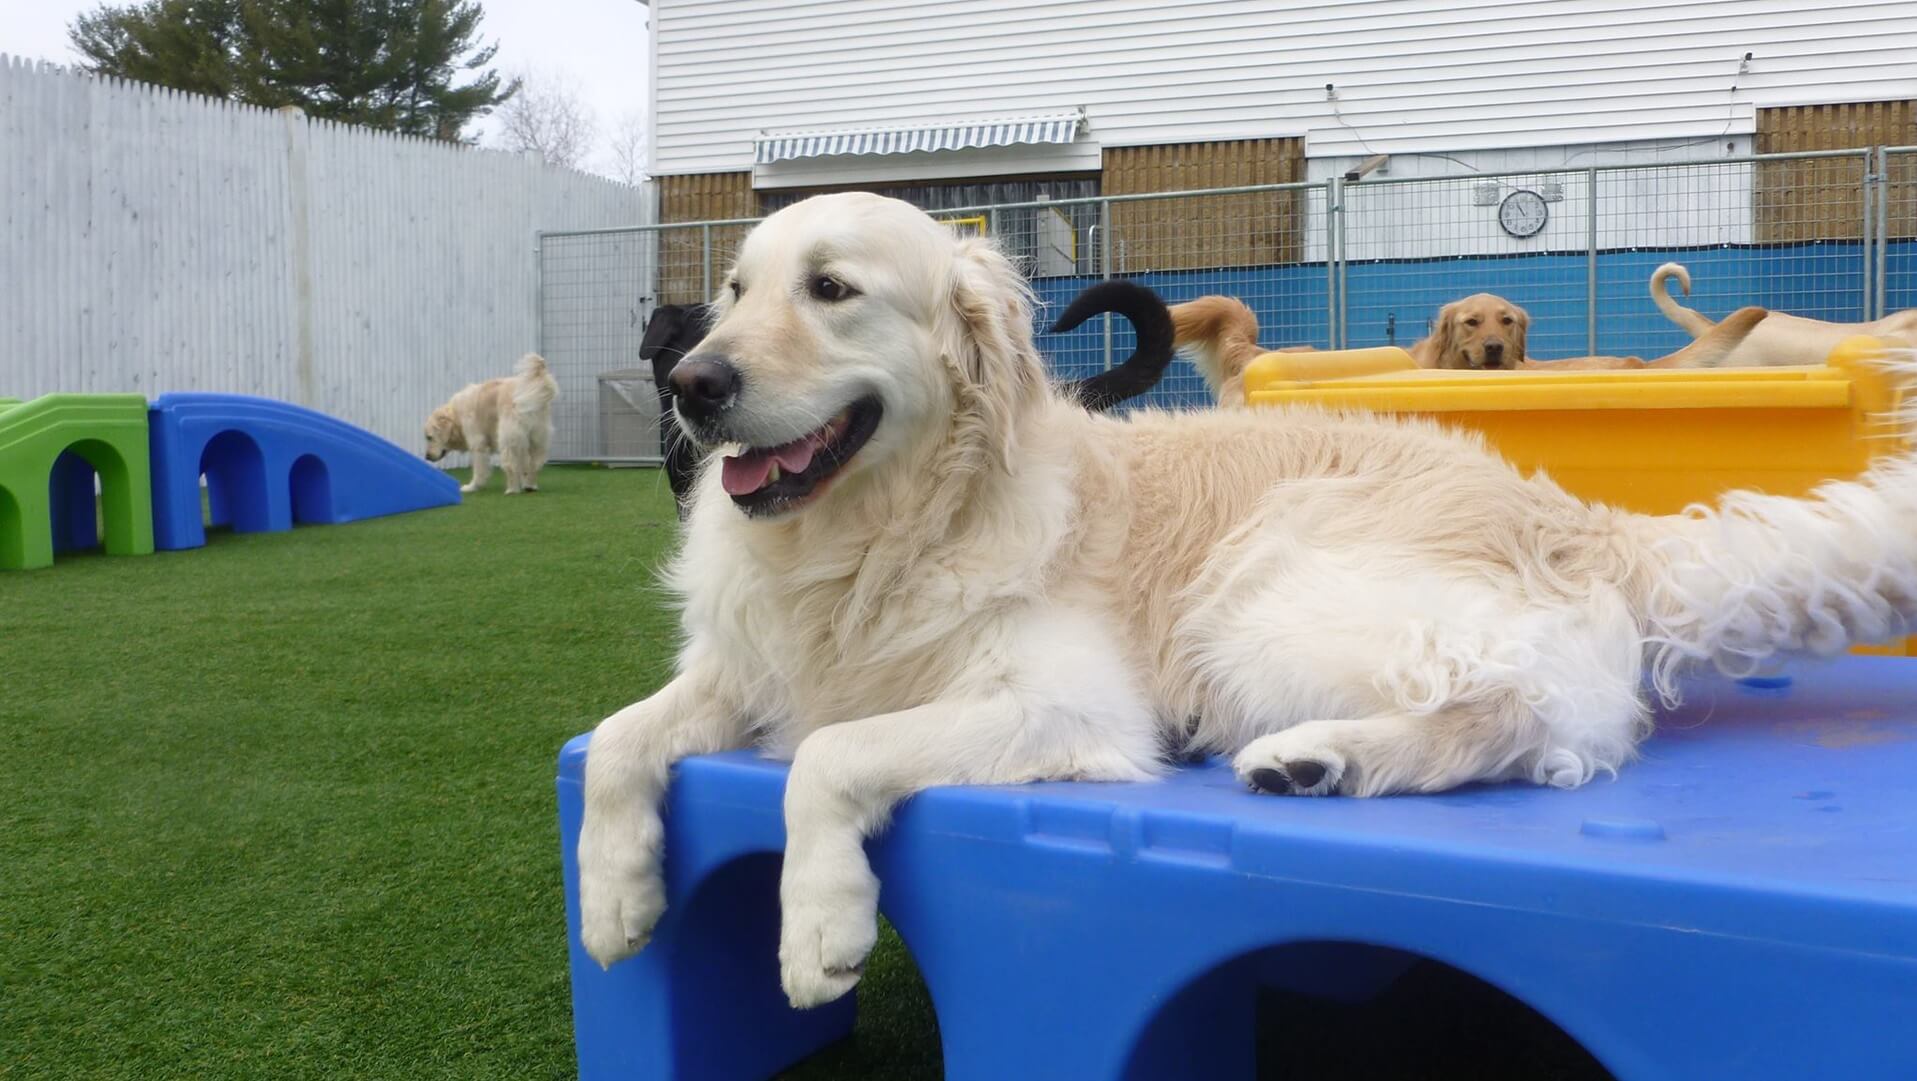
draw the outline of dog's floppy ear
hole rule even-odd
[[[655,309],[646,326],[638,352],[639,359],[650,362],[654,360],[660,350],[679,334],[686,321],[686,309],[679,305],[661,305]]]
[[[1507,360],[1514,365],[1520,363],[1527,359],[1526,340],[1531,320],[1527,311],[1513,304],[1514,328],[1512,336],[1511,353]]]
[[[1455,301],[1445,305],[1440,309],[1436,325],[1432,333],[1434,347],[1431,352],[1433,368],[1443,368],[1451,367],[1449,360],[1457,350],[1458,307],[1460,302]]]
[[[958,441],[991,447],[999,465],[1009,472],[1013,468],[1020,419],[1047,394],[1045,370],[1032,341],[1032,303],[1028,287],[1011,262],[989,241],[972,237],[957,243],[952,277],[953,339],[945,342],[943,352],[955,385],[955,435]]]

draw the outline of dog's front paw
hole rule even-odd
[[[613,831],[597,828],[590,815],[581,833],[578,855],[581,922],[579,937],[588,954],[604,968],[643,950],[666,907],[666,894],[656,847],[647,845],[635,835],[609,836]]]
[[[1324,722],[1310,722],[1253,740],[1233,758],[1233,769],[1240,781],[1255,791],[1283,795],[1328,795],[1338,793],[1347,769],[1346,758],[1313,726]]]
[[[842,997],[860,981],[866,960],[875,945],[877,932],[877,880],[862,866],[860,876],[847,875],[838,882],[787,880],[782,888],[782,931],[779,951],[782,986],[794,1008],[812,1008]]]
[[[469,482],[460,486],[459,490],[463,493],[472,493],[478,490],[475,484]]]

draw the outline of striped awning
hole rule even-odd
[[[1067,144],[1074,141],[1085,118],[1080,110],[1064,113],[926,125],[767,133],[756,140],[756,164],[763,165],[803,158],[858,155],[877,155],[958,150],[1026,144]]]

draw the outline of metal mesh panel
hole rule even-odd
[[[1174,303],[1209,294],[1234,295],[1256,311],[1265,347],[1411,345],[1428,333],[1442,305],[1476,292],[1493,292],[1530,311],[1526,354],[1543,360],[1600,353],[1655,358],[1685,345],[1689,336],[1653,307],[1647,281],[1660,263],[1679,262],[1689,270],[1695,291],[1674,298],[1716,321],[1746,304],[1845,323],[1917,306],[1917,148],[1771,155],[1667,165],[1623,165],[1511,173],[1254,186],[1193,192],[1032,200],[934,211],[962,232],[988,234],[1019,261],[1038,297],[1038,344],[1060,380],[1102,372],[1133,349],[1131,328],[1120,318],[1099,319],[1067,335],[1043,333],[1074,295],[1105,276],[1135,277]],[[751,222],[728,221],[543,236],[541,247],[542,345],[568,393],[560,412],[556,456],[571,458],[657,458],[659,434],[602,402],[601,377],[636,368],[645,321],[657,303],[702,303],[722,278]],[[1122,406],[1202,407],[1211,399],[1197,372],[1181,359],[1151,393]],[[645,412],[643,395],[633,394],[632,410]]]
[[[1881,159],[1883,182],[1880,188],[1878,273],[1880,285],[1880,312],[1885,314],[1917,308],[1917,146],[1886,148]]]
[[[1866,319],[1869,257],[1865,242],[1864,194],[1865,158],[1861,155],[1611,170],[1594,173],[1599,185],[1598,352],[1655,357],[1687,345],[1691,338],[1657,311],[1648,293],[1648,278],[1661,262],[1685,265],[1693,283],[1688,298],[1675,282],[1669,289],[1675,301],[1716,321],[1749,304],[1833,322]]]
[[[565,460],[658,456],[657,408],[634,417],[608,411],[603,396],[610,392],[602,378],[639,367],[638,350],[660,277],[658,232],[652,229],[542,234],[538,250],[540,293],[540,350],[560,385],[561,396],[555,406],[551,458]]]
[[[1342,185],[1343,342],[1349,347],[1388,345],[1408,347],[1430,334],[1442,305],[1476,293],[1493,293],[1529,310],[1532,319],[1525,351],[1544,358],[1587,353],[1586,292],[1590,194],[1588,173],[1367,181]]]

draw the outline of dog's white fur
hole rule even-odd
[[[1771,311],[1729,352],[1696,366],[1708,367],[1824,365],[1833,349],[1849,336],[1873,335],[1901,347],[1917,346],[1917,309],[1889,314],[1882,319],[1861,323],[1836,323]],[[1667,280],[1675,278],[1687,296],[1692,286],[1687,269],[1679,263],[1664,263],[1653,272],[1648,287],[1654,303],[1665,316],[1698,340],[1711,333],[1719,324],[1693,309],[1685,308],[1669,295]]]
[[[538,490],[537,476],[547,459],[552,432],[552,405],[560,392],[545,360],[537,354],[526,354],[516,366],[515,375],[466,386],[429,416],[425,429],[427,460],[437,461],[450,451],[467,450],[472,458],[472,477],[460,490],[469,493],[484,488],[490,479],[492,454],[497,452],[506,480],[505,494]]]
[[[675,758],[758,743],[790,757],[780,968],[789,999],[807,1007],[845,994],[874,942],[878,885],[860,847],[899,800],[929,786],[1057,779],[1142,781],[1164,770],[1163,745],[1234,754],[1237,773],[1306,794],[1423,792],[1500,778],[1571,787],[1624,765],[1649,726],[1644,677],[1670,698],[1679,670],[1694,661],[1746,666],[1783,649],[1831,650],[1900,632],[1917,609],[1917,464],[1901,457],[1805,501],[1742,493],[1684,517],[1654,518],[1582,503],[1542,476],[1524,477],[1474,438],[1422,422],[1270,409],[1096,416],[1051,393],[1032,341],[1026,287],[987,242],[960,239],[909,205],[867,194],[810,198],[769,218],[747,238],[706,350],[730,356],[744,376],[725,421],[729,438],[762,447],[797,438],[860,396],[876,393],[886,409],[876,434],[821,496],[781,518],[747,518],[727,498],[714,468],[702,476],[671,584],[683,601],[685,641],[676,679],[604,721],[591,741],[579,857],[583,945],[606,965],[643,948],[662,909],[660,801]],[[859,291],[836,304],[812,298],[804,283],[824,272]]]

